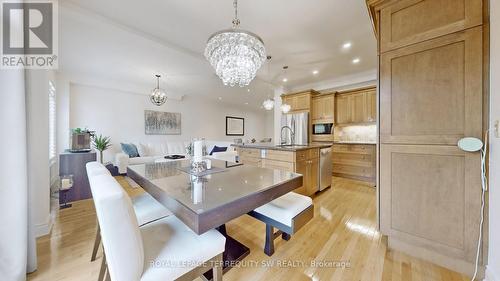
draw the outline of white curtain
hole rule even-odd
[[[26,83],[24,70],[0,70],[0,145],[2,149],[0,165],[0,280],[13,281],[26,280],[26,272],[33,272],[36,268],[36,244],[33,225],[31,219],[29,204],[31,198],[28,186],[27,153]]]

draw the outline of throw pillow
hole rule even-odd
[[[139,152],[138,154],[137,147],[133,144],[129,144],[121,143],[121,147],[123,152],[126,154],[128,154],[130,158],[139,157]]]
[[[211,155],[215,152],[223,152],[227,151],[227,147],[219,147],[215,145],[209,155]]]
[[[136,145],[139,156],[144,157],[144,156],[148,156],[147,149],[147,148],[144,144],[140,143],[136,144]]]

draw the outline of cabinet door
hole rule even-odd
[[[318,191],[318,185],[319,181],[318,177],[319,173],[319,167],[318,158],[316,158],[308,160],[308,169],[309,173],[308,175],[309,179],[307,187],[307,195],[311,196],[312,195],[316,192]]]
[[[262,159],[261,161],[262,165],[260,165],[264,168],[275,169],[279,170],[283,170],[291,172],[295,171],[294,170],[294,166],[293,162],[289,162],[279,161],[267,159]]]
[[[296,162],[295,167],[295,172],[299,174],[302,174],[303,178],[303,185],[295,190],[293,191],[303,195],[307,195],[307,189],[306,187],[310,185],[310,177],[308,177],[308,169],[309,167],[307,161],[309,160],[302,160],[304,161],[300,161]]]
[[[316,99],[312,99],[312,112],[311,116],[312,120],[318,120],[322,119],[322,117],[324,110],[321,98],[314,98]]]
[[[472,263],[475,258],[475,250],[478,234],[481,198],[480,168],[480,160],[478,154],[464,152],[455,146],[425,145],[381,145],[380,194],[380,211],[381,231],[392,239],[398,240],[435,251],[440,254],[462,259]]]
[[[350,96],[351,100],[352,112],[352,123],[361,123],[365,122],[366,110],[366,97],[365,93],[360,93],[358,94],[354,94]]]
[[[462,32],[456,33],[386,53],[381,55],[380,79],[380,130],[382,143],[423,144],[439,144],[456,146],[458,140],[466,136],[471,137],[482,138],[482,104],[483,100],[482,75],[482,27],[478,27]]]
[[[365,118],[365,122],[375,122],[376,120],[376,113],[377,115],[376,106],[376,91],[370,91],[365,93],[366,111]]]
[[[321,103],[322,103],[323,111],[323,119],[332,120],[334,119],[335,113],[334,115],[335,112],[334,107],[335,109],[334,99],[335,99],[334,95],[323,97]]]
[[[352,121],[351,110],[351,106],[350,97],[348,96],[337,96],[336,99],[336,123],[338,124],[342,124],[351,123]]]
[[[381,32],[380,41],[381,52],[392,50],[405,46],[469,28],[482,24],[482,0],[402,0],[381,10],[381,19],[380,28]]]
[[[300,110],[306,110],[310,109],[310,95],[306,94],[297,95],[293,97],[294,101],[294,106],[293,104],[292,109],[297,111]]]

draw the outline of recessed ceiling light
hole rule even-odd
[[[343,49],[346,50],[351,48],[352,44],[351,42],[345,42],[342,46]]]
[[[287,82],[289,80],[287,78],[283,78],[282,80],[283,82]]]
[[[316,75],[320,72],[317,70],[313,70],[312,74],[313,72],[313,75]]]
[[[250,92],[250,89],[247,89],[247,92]]]
[[[360,58],[354,58],[352,61],[353,64],[358,64],[360,62]]]
[[[222,97],[218,97],[219,100],[222,100]]]
[[[245,101],[245,105],[248,105],[250,103],[246,102]]]

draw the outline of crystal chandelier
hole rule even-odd
[[[232,29],[222,30],[211,35],[207,42],[205,52],[205,56],[215,70],[218,75],[225,85],[233,86],[238,85],[241,87],[247,86],[253,79],[266,58],[266,52],[264,44],[261,38],[255,34],[245,30],[239,29],[240,20],[238,19],[237,6],[237,0],[234,0],[235,17],[232,21],[233,25]]]
[[[272,110],[274,107],[274,100],[272,99],[267,99],[263,102],[263,106],[265,110]]]
[[[281,111],[286,114],[287,113],[291,110],[291,106],[288,104],[282,104],[281,107]]]
[[[155,75],[157,78],[157,83],[156,88],[153,89],[150,95],[150,99],[152,103],[158,106],[159,106],[163,105],[166,101],[167,100],[167,96],[164,90],[159,87],[159,80],[161,76],[159,75]]]

